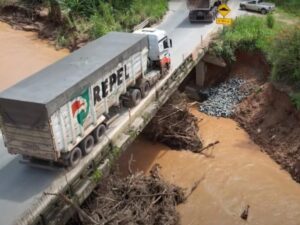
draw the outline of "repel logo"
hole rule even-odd
[[[73,100],[73,102],[71,105],[72,115],[74,118],[76,117],[78,123],[79,123],[82,127],[89,113],[90,104],[89,99],[89,95],[88,88],[82,95]]]

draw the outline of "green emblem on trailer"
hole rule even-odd
[[[71,106],[72,114],[74,118],[76,117],[78,123],[79,123],[82,127],[89,113],[90,104],[89,97],[89,92],[87,88],[86,92],[85,90],[82,95],[74,99],[72,104]]]

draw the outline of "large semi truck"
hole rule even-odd
[[[191,23],[200,22],[213,22],[217,16],[217,7],[221,4],[221,0],[187,0],[187,6],[189,10],[189,19]]]
[[[124,106],[133,107],[138,104],[141,99],[146,96],[151,88],[168,70],[171,62],[169,50],[172,44],[165,31],[152,29],[144,29],[133,33],[112,32],[90,43],[62,59],[2,92],[0,96],[0,125],[8,152],[12,154],[20,154],[27,159],[40,159],[53,162],[58,162],[70,166],[76,166],[80,161],[81,157],[91,152],[95,143],[101,140],[111,117],[111,113]]]

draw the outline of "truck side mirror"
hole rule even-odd
[[[171,49],[173,45],[172,40],[173,39],[169,39],[169,46]]]

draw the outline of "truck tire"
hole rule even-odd
[[[167,63],[166,65],[168,72],[171,68],[171,63]]]
[[[131,100],[131,106],[135,106],[138,105],[141,100],[142,96],[141,91],[138,89],[133,89],[130,94]]]
[[[149,94],[150,90],[150,86],[149,82],[144,82],[141,86],[141,93],[143,99],[145,97]]]
[[[168,73],[168,71],[167,67],[162,67],[161,70],[161,78],[165,77]]]
[[[80,161],[82,157],[82,152],[80,148],[79,147],[75,147],[70,153],[68,163],[69,161],[69,166],[73,167],[77,165]]]
[[[246,10],[246,6],[244,5],[242,5],[240,6],[241,10]]]
[[[263,8],[262,10],[261,8],[261,14],[267,14],[268,11],[267,10]]]
[[[101,138],[105,132],[107,127],[106,126],[105,124],[100,124],[93,132],[94,139],[98,142]]]
[[[82,150],[83,155],[87,155],[88,154],[93,150],[94,146],[94,137],[92,135],[88,135],[80,144],[80,146]]]

